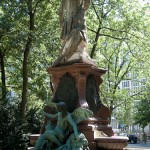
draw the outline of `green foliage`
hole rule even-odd
[[[147,126],[150,122],[150,116],[149,118],[150,114],[150,98],[149,89],[148,87],[147,91],[144,92],[141,98],[141,99],[137,105],[136,110],[136,112],[134,116],[135,122],[135,124],[141,124],[139,125],[143,128]]]
[[[26,149],[28,144],[28,138],[26,130],[26,124],[24,123],[22,124],[19,118],[19,113],[17,113],[17,108],[16,108],[13,106],[8,106],[10,105],[4,106],[1,105],[0,110],[0,122],[1,126],[0,131],[0,148],[5,150],[8,149]]]
[[[53,2],[45,1],[39,1],[37,0],[32,3],[34,9],[36,6],[36,11],[34,21],[34,30],[31,50],[29,55],[28,62],[28,79],[29,83],[28,88],[28,93],[27,97],[28,97],[29,104],[33,104],[35,100],[41,101],[45,100],[53,94],[50,88],[50,81],[49,76],[47,72],[47,67],[51,65],[54,60],[58,55],[59,50],[60,46],[59,36],[60,30],[58,22],[58,12],[59,2],[54,0]],[[5,56],[4,58],[5,62],[6,79],[7,91],[15,91],[16,95],[21,98],[22,92],[22,70],[23,54],[28,36],[29,32],[28,0],[22,1],[6,1],[1,3],[1,12],[0,20],[1,18],[0,25],[1,27],[0,32],[2,36],[0,38],[0,51],[2,51]]]
[[[106,75],[103,78],[103,83],[100,90],[101,100],[109,107],[111,111],[120,106],[123,110],[118,113],[124,114],[123,120],[127,120],[130,114],[132,106],[132,100],[140,98],[136,97],[131,97],[128,90],[120,90],[118,87],[122,80],[130,80],[134,79],[127,76],[128,73],[137,73],[136,79],[146,77],[149,82],[150,68],[150,52],[149,54],[150,46],[150,30],[149,9],[150,5],[140,5],[137,0],[109,0],[105,1],[101,0],[93,0],[86,17],[88,29],[89,45],[89,51],[97,63],[100,68],[105,68],[108,70]],[[30,52],[28,59],[28,72],[27,76],[28,80],[28,92],[27,96],[28,100],[27,106],[27,113],[29,110],[32,115],[36,109],[33,107],[41,106],[44,100],[51,98],[52,92],[50,89],[50,81],[47,69],[58,56],[60,48],[60,42],[59,38],[60,34],[59,18],[58,14],[60,3],[58,0],[47,0],[43,1],[35,0],[31,2],[33,8],[36,8],[34,19],[34,29],[32,33],[33,37]],[[0,51],[4,56],[6,76],[6,83],[7,91],[14,91],[19,99],[21,99],[22,91],[22,71],[23,55],[28,37],[29,33],[29,11],[31,7],[29,7],[29,0],[18,0],[14,1],[6,0],[1,2],[0,11]],[[17,123],[17,119],[11,124],[9,123],[9,119],[3,119],[4,124],[6,120],[11,126],[19,126]],[[38,115],[34,121],[32,116],[29,120],[28,116],[29,122],[36,122],[38,118]],[[9,109],[5,106],[7,117],[8,115]],[[37,132],[37,130],[33,128],[31,132]],[[24,129],[20,129],[21,131],[25,132]]]
[[[29,137],[30,133],[38,133],[40,129],[41,120],[39,110],[39,108],[30,109],[26,114],[26,121],[24,122],[22,122],[20,118],[18,100],[17,102],[14,98],[13,100],[12,98],[13,102],[12,104],[11,101],[8,101],[8,103],[4,105],[5,104],[0,105],[0,126],[1,124],[0,133],[0,149],[6,150],[11,149],[15,149],[20,150],[27,149],[29,142]]]
[[[109,107],[111,112],[115,109],[118,108],[122,110],[122,114],[124,114],[123,120],[127,120],[128,112],[132,112],[133,101],[137,99],[137,97],[140,92],[134,95],[129,93],[131,93],[130,89],[120,89],[120,85],[121,81],[126,80],[133,80],[145,78],[144,76],[149,77],[148,69],[149,59],[149,55],[148,51],[150,50],[149,40],[150,38],[149,34],[150,30],[149,29],[150,23],[148,20],[150,14],[145,12],[149,12],[150,5],[141,5],[138,0],[129,1],[119,0],[111,0],[105,1],[99,0],[95,1],[93,0],[91,7],[87,14],[87,20],[89,40],[89,50],[92,56],[101,68],[107,68],[107,73],[103,77],[103,83],[100,90],[101,92],[101,100]],[[128,73],[136,74],[136,78],[135,76],[130,77]]]

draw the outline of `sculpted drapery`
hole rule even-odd
[[[85,17],[85,12],[88,8],[90,3],[90,0],[62,0],[59,14],[60,20],[60,24],[62,28],[62,32],[61,37],[62,40],[65,40],[66,37],[68,37],[72,30],[77,29],[81,31],[79,32],[85,32],[86,27],[85,26],[85,22],[84,15]],[[83,36],[84,40],[86,40],[85,37],[84,38]]]
[[[91,64],[92,63],[94,64],[87,52],[87,38],[86,29],[85,18],[85,13],[89,6],[90,2],[90,0],[62,0],[61,3],[59,14],[61,28],[62,28],[61,36],[62,48],[60,54],[60,55],[56,61],[54,62],[53,66],[57,66],[57,65],[69,62],[86,62]]]

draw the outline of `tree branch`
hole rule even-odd
[[[98,33],[94,30],[87,27],[87,29],[95,33],[95,34]]]
[[[102,33],[98,34],[100,36],[104,36],[112,38],[118,40],[129,40],[129,38],[120,38],[116,37],[106,34],[100,34]],[[96,33],[94,34],[98,33],[94,30],[87,27],[88,31],[89,29],[90,31]],[[101,27],[100,29],[102,29]]]
[[[100,24],[101,24],[101,20],[96,10],[95,6],[93,2],[91,2],[95,13],[98,19],[99,23]]]
[[[118,40],[130,40],[127,38],[120,38],[116,37],[106,34],[99,34],[99,36],[104,36],[112,38]]]
[[[36,4],[35,5],[34,9],[33,10],[33,14],[35,14],[37,9],[37,7],[41,0],[38,0]]]
[[[128,31],[122,30],[118,30],[106,27],[102,27],[102,29],[105,29],[110,30],[114,32],[124,32],[122,33],[126,32],[125,33]]]

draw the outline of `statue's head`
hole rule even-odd
[[[57,103],[57,111],[60,112],[67,112],[67,107],[65,103],[64,102],[61,102]]]
[[[51,101],[46,101],[43,109],[45,112],[55,114],[57,111],[57,107],[55,103]]]

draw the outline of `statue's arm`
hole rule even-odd
[[[78,139],[79,139],[77,125],[76,124],[69,113],[68,113],[67,117],[68,121],[72,126],[77,140]]]
[[[48,117],[51,118],[55,118],[59,115],[57,114],[50,114],[43,111],[43,114]]]

